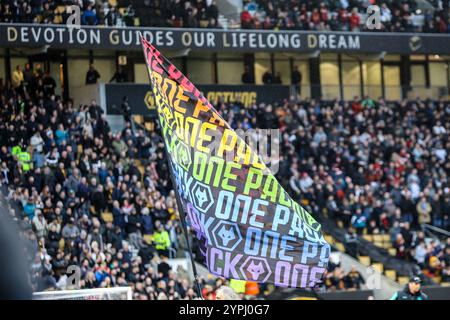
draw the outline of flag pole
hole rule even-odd
[[[198,278],[199,278],[192,251],[189,240],[187,227],[186,222],[186,215],[183,209],[182,203],[181,203],[176,186],[176,182],[174,178],[173,169],[170,160],[170,155],[164,137],[162,137],[163,139],[166,161],[168,165],[169,169],[169,174],[171,178],[172,184],[175,194],[178,209],[180,216],[180,220],[187,245],[187,247],[192,267],[194,277],[194,281],[198,292],[198,296],[203,300],[204,300],[202,293],[200,284]],[[159,117],[158,115],[157,119],[160,129],[162,128]],[[150,82],[150,86],[152,86],[152,82],[149,73],[147,72]],[[140,37],[145,40],[142,35],[140,32]],[[144,52],[145,55],[145,49]]]

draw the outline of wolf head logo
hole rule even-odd
[[[251,275],[253,280],[256,281],[258,280],[259,276],[265,272],[262,261],[258,261],[260,262],[257,264],[255,264],[254,260],[251,260],[250,264],[248,265],[247,270]]]
[[[197,188],[196,192],[195,193],[196,199],[197,197],[198,204],[202,209],[204,204],[208,199],[206,192],[207,193],[205,189],[201,188]]]
[[[218,235],[222,240],[223,245],[227,247],[228,243],[236,238],[235,234],[232,227],[231,226],[228,230],[224,224],[220,230],[219,229]]]

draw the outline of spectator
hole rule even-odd
[[[254,84],[255,82],[254,76],[252,71],[251,73],[250,67],[247,65],[246,64],[244,73],[242,75],[241,79],[242,83],[247,84]]]
[[[95,69],[93,64],[90,64],[89,70],[87,71],[86,75],[86,79],[85,83],[86,85],[91,84],[96,84],[99,78],[101,77],[98,71]]]
[[[291,84],[295,86],[295,89],[298,94],[301,95],[301,90],[302,74],[299,70],[298,66],[294,66],[294,67],[291,73]]]

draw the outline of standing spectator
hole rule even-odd
[[[24,96],[23,85],[24,79],[24,75],[21,69],[20,65],[17,65],[15,70],[13,71],[12,78],[12,85],[17,94],[22,96],[23,97]]]
[[[291,84],[294,85],[295,91],[299,94],[297,95],[301,95],[301,90],[302,74],[299,70],[298,66],[296,65],[295,65],[291,73]]]
[[[250,67],[247,64],[245,67],[245,70],[241,77],[242,83],[247,84],[254,84],[255,82],[254,76],[252,71],[251,73]]]
[[[90,4],[89,4],[82,14],[82,24],[85,25],[97,25],[98,21],[98,20],[95,8]]]
[[[428,201],[427,200],[425,196],[422,196],[416,207],[418,214],[419,224],[427,223],[427,224],[431,222],[431,217],[432,207]]]
[[[93,64],[90,64],[89,70],[87,71],[86,75],[86,79],[85,83],[86,85],[91,84],[96,84],[99,78],[101,77],[98,71],[95,69]]]

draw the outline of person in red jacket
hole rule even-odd
[[[338,19],[340,23],[341,27],[340,27],[342,31],[348,31],[349,15],[347,10],[343,8],[340,8],[338,14]]]
[[[248,29],[252,28],[252,17],[250,13],[246,10],[243,10],[241,14],[241,27],[244,29]]]
[[[352,11],[352,13],[350,17],[350,30],[353,31],[357,31],[359,30],[360,22],[360,17],[357,8],[353,8]]]
[[[316,29],[319,25],[321,21],[321,18],[319,10],[316,8],[314,8],[310,18],[310,21],[313,26],[314,29]]]
[[[326,3],[321,2],[320,4],[320,8],[319,10],[320,14],[320,18],[323,23],[326,24],[328,23],[328,13],[329,13],[328,9],[325,4]]]

